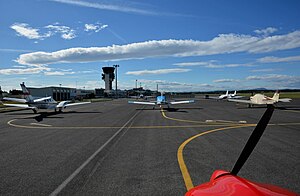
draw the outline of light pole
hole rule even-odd
[[[60,86],[60,102],[62,100],[62,96],[61,92],[62,90],[61,89],[61,85],[63,84],[59,84]]]
[[[118,98],[117,87],[117,67],[118,69],[119,65],[113,65],[113,66],[116,70],[116,83],[115,87],[116,91],[115,89],[116,97],[117,98]]]

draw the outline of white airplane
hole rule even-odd
[[[244,97],[242,96],[237,96],[236,91],[232,94],[231,95],[227,89],[226,94],[223,94],[217,97],[208,97],[211,99],[223,100],[224,99],[236,99]]]
[[[251,105],[265,105],[274,104],[278,102],[290,102],[292,99],[289,98],[279,99],[279,93],[277,92],[275,92],[273,96],[274,97],[269,97],[262,94],[255,94],[255,95],[250,97],[250,100],[246,100],[232,99],[228,99],[228,101],[243,103],[249,104],[249,107],[251,107]]]
[[[156,97],[156,101],[152,102],[148,102],[132,101],[128,101],[129,104],[135,104],[148,105],[152,105],[154,110],[155,106],[155,105],[159,105],[159,106],[163,105],[167,105],[169,109],[170,104],[171,105],[182,104],[192,103],[195,101],[193,100],[177,101],[167,101],[166,97],[165,97],[163,92],[161,92],[161,95]]]
[[[63,101],[59,102],[59,103],[54,100],[51,96],[47,97],[40,98],[34,99],[30,94],[23,81],[22,85],[21,83],[20,85],[25,96],[25,99],[13,98],[4,97],[3,100],[12,101],[21,103],[23,104],[2,104],[6,106],[18,107],[23,108],[32,109],[34,113],[38,113],[38,109],[54,109],[55,112],[58,112],[56,111],[62,112],[62,108],[63,109],[70,106],[85,104],[91,103],[92,102],[87,102],[71,103],[68,101]]]
[[[228,94],[227,100],[228,99],[237,99],[245,97],[243,96],[238,96],[236,91],[235,90],[233,94]]]
[[[140,94],[136,96],[130,96],[130,98],[139,99],[145,99],[146,100],[150,98],[154,98],[154,96],[145,96],[144,94]]]

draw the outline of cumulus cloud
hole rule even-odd
[[[27,38],[29,39],[42,40],[46,38],[48,38],[56,34],[61,34],[61,37],[64,39],[72,39],[76,37],[75,30],[74,30],[69,27],[61,25],[53,24],[55,25],[48,25],[42,28],[33,28],[28,25],[29,24],[23,23],[16,23],[12,25],[11,24],[11,28],[16,31],[18,36],[22,36]],[[41,33],[40,31],[43,30],[44,28],[45,33]]]
[[[176,69],[166,69],[150,70],[145,70],[133,71],[129,71],[125,73],[128,75],[151,75],[149,74],[154,75],[162,74],[177,73],[188,72],[192,70],[188,69],[178,69],[174,68]]]
[[[258,29],[254,31],[255,33],[260,34],[266,36],[273,33],[277,31],[277,29],[273,27],[268,27],[264,29]]]
[[[70,39],[74,39],[76,37],[75,30],[74,30],[67,26],[62,25],[58,25],[54,24],[55,25],[48,25],[44,27],[48,29],[50,34],[53,35],[58,33],[61,34],[61,38],[69,40]]]
[[[269,56],[267,57],[261,58],[257,60],[258,62],[263,63],[271,63],[286,62],[295,62],[300,61],[300,56],[296,56],[284,57],[279,57]]]
[[[239,52],[258,53],[262,53],[296,48],[300,47],[300,31],[295,31],[289,34],[266,37],[258,37],[246,35],[226,34],[222,34],[208,41],[184,40],[157,40],[134,43],[123,45],[115,45],[104,47],[76,48],[72,48],[51,52],[37,52],[20,55],[17,61],[21,64],[42,64],[65,63],[74,63],[100,61],[109,61],[131,59],[141,59],[145,58],[169,56],[178,57],[199,56]]]
[[[23,36],[29,39],[37,39],[41,40],[47,37],[48,37],[52,36],[48,33],[44,34],[40,34],[39,31],[39,29],[30,27],[28,24],[24,23],[15,23],[9,27],[16,31],[18,36]]]
[[[93,31],[97,33],[98,32],[108,27],[108,25],[104,24],[106,25],[95,23],[97,24],[85,24],[85,28],[84,31],[89,32],[89,31]]]

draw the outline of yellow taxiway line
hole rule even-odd
[[[191,120],[179,119],[166,116],[166,115],[162,107],[161,108],[161,112],[163,117],[169,120],[177,121],[182,122],[194,123],[201,124],[208,124],[208,122],[198,121]],[[238,122],[231,121],[221,120],[210,120],[215,124],[220,124],[224,125],[231,124],[241,124]]]
[[[189,138],[182,143],[178,149],[177,153],[177,157],[180,169],[185,183],[186,189],[189,190],[193,188],[194,186],[191,178],[184,160],[183,156],[183,152],[184,148],[188,143],[197,138],[206,134],[207,134],[211,133],[228,129],[234,129],[244,127],[256,126],[253,124],[248,124],[246,125],[240,125],[228,127],[219,128],[210,130],[193,136]]]

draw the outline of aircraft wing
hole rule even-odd
[[[194,100],[187,100],[185,101],[177,101],[171,102],[169,103],[173,105],[177,104],[181,104],[194,103]]]
[[[14,107],[26,108],[31,109],[35,109],[35,107],[28,106],[27,104],[4,104],[2,105]]]
[[[219,99],[221,98],[217,97],[208,96],[208,99],[212,99],[221,100]]]
[[[235,102],[243,103],[250,104],[256,104],[250,101],[251,100],[246,100],[234,99],[228,99],[228,101]]]
[[[152,102],[146,102],[132,101],[128,101],[129,104],[135,104],[148,105],[156,105],[156,103]]]
[[[289,102],[293,99],[287,98],[282,98],[284,99],[280,99],[277,101],[282,102]]]
[[[234,97],[230,97],[230,99],[239,99],[245,97],[243,96],[232,96]]]
[[[88,104],[92,102],[79,102],[77,103],[68,103],[64,106],[66,107],[78,105]]]
[[[33,102],[41,102],[42,101],[51,99],[51,96],[47,97],[45,97],[37,99],[34,99]]]
[[[4,97],[3,100],[12,101],[18,102],[21,103],[26,103],[27,102],[26,99],[12,98]]]
[[[73,103],[69,103],[69,101],[62,101],[55,107],[58,108],[62,108],[72,106],[85,104],[92,103],[90,102],[83,102]]]

